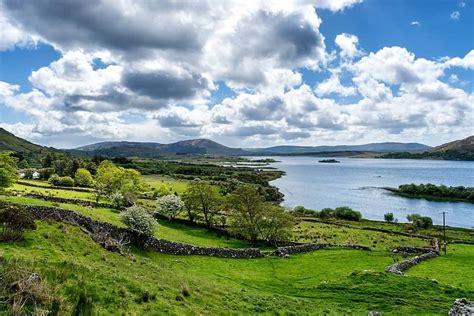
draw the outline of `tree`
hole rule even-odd
[[[11,156],[7,153],[0,153],[0,191],[2,191],[6,188],[10,186],[18,180],[18,173],[16,167],[17,163],[17,159]]]
[[[283,208],[268,202],[265,202],[263,206],[262,218],[260,224],[260,238],[266,241],[274,244],[278,241],[283,240],[287,240],[291,235],[291,230],[294,224],[294,217]]]
[[[228,197],[228,202],[230,210],[230,230],[240,235],[255,244],[259,239],[274,242],[281,239],[285,239],[289,236],[290,230],[293,224],[293,216],[280,207],[269,202],[265,202],[263,196],[256,190],[254,186],[248,185],[241,185]]]
[[[132,230],[148,236],[152,236],[157,225],[156,221],[148,211],[142,207],[138,206],[139,205],[134,205],[134,206],[127,208],[127,210],[121,214],[120,218],[122,222],[126,225]]]
[[[158,207],[158,212],[163,215],[167,216],[169,220],[171,220],[175,218],[184,208],[185,204],[184,203],[179,196],[173,194],[169,194],[161,197],[156,200]]]
[[[384,214],[384,220],[388,223],[393,223],[395,220],[394,216],[392,212],[389,212]]]
[[[104,160],[99,166],[97,170],[96,177],[96,184],[102,187],[104,191],[108,193],[112,193],[120,190],[122,183],[123,171],[118,167],[110,161]]]
[[[191,221],[194,221],[195,214],[200,213],[204,216],[204,219],[207,227],[211,227],[214,215],[218,213],[221,200],[221,197],[217,191],[213,189],[211,185],[204,181],[200,180],[193,180],[187,188],[184,194],[184,200],[186,208],[188,212],[188,216]]]
[[[110,194],[118,191],[125,195],[125,192],[130,192],[136,195],[145,188],[141,180],[141,175],[137,170],[133,169],[127,169],[117,166],[110,161],[104,160],[97,169],[96,178],[96,188],[99,187],[103,190],[108,194]]]
[[[242,185],[237,188],[230,196],[228,200],[230,205],[231,213],[231,230],[239,234],[254,243],[258,240],[259,234],[259,221],[262,217],[263,205],[263,199],[252,185]]]
[[[77,186],[85,187],[89,187],[93,186],[94,182],[93,178],[91,174],[88,170],[83,168],[79,168],[76,172],[74,178],[76,187]]]
[[[22,208],[15,206],[5,206],[3,210],[0,210],[0,227],[2,228],[1,232],[0,239],[4,241],[21,240],[23,237],[25,230],[30,230],[37,229],[33,218],[29,212]]]

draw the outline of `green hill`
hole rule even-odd
[[[474,161],[474,135],[468,137],[464,139],[454,141],[440,145],[428,151],[421,152],[415,153],[405,152],[395,153],[391,153],[380,156],[380,158],[408,159],[428,159],[451,160],[461,160]]]
[[[32,143],[28,141],[18,137],[11,133],[0,127],[0,151],[12,151],[24,153],[31,152],[41,152],[51,150],[49,149]]]

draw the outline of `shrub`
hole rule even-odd
[[[57,315],[60,310],[60,300],[52,294],[51,290],[43,280],[40,274],[34,272],[22,262],[18,260],[4,260],[0,266],[0,296],[2,299],[2,304],[6,304],[10,305],[10,311],[9,315]]]
[[[25,230],[30,230],[37,229],[33,218],[30,213],[22,208],[16,206],[12,206],[6,205],[3,210],[0,210],[0,225],[2,229],[0,237],[1,240],[5,241],[22,240]]]
[[[60,186],[69,187],[73,187],[74,185],[74,181],[71,177],[67,176],[61,177],[55,174],[54,174],[49,178],[48,183],[49,183],[54,186]]]
[[[118,191],[113,193],[109,196],[110,203],[111,203],[113,208],[116,209],[121,209],[124,207],[123,200],[124,200],[123,195],[119,192]]]
[[[389,212],[384,214],[384,219],[387,223],[391,223],[395,221],[395,219],[393,213]]]
[[[76,186],[87,187],[92,187],[94,183],[93,178],[91,174],[88,170],[83,168],[80,168],[76,171],[74,180]]]
[[[412,222],[414,228],[428,228],[432,227],[433,223],[432,219],[431,218],[426,216],[422,216],[418,214],[410,214],[406,216],[408,221]]]
[[[40,175],[40,179],[45,180],[47,180],[54,174],[55,170],[55,169],[50,167],[48,168],[43,168],[38,170],[38,171]]]
[[[334,213],[335,217],[339,219],[343,219],[353,221],[360,221],[362,217],[361,213],[357,211],[355,211],[348,207],[339,207],[337,208],[336,208]]]
[[[117,191],[118,192],[115,192],[109,196],[109,201],[110,199],[113,208],[118,209],[122,209],[125,207],[129,207],[133,205],[136,201],[136,196],[131,192],[126,192],[122,193]]]
[[[334,217],[334,210],[330,208],[323,208],[319,213],[320,218],[323,219],[328,219]]]
[[[168,195],[166,195],[157,199],[156,201],[158,206],[158,212],[163,215],[164,215],[170,219],[170,220],[175,218],[184,208],[185,204],[184,203],[179,196],[172,194]]]
[[[157,224],[155,220],[145,208],[135,205],[130,207],[124,212],[122,213],[120,218],[122,222],[126,225],[132,230],[149,236],[153,235],[155,227]]]
[[[296,215],[297,216],[304,216],[319,217],[320,215],[320,213],[314,210],[305,208],[304,206],[297,206],[293,208],[292,213]]]

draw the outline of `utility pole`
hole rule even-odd
[[[443,246],[444,250],[444,254],[446,255],[446,231],[445,218],[445,214],[448,213],[444,211],[441,213],[439,214],[443,214],[443,236],[444,242],[443,240],[444,248]]]

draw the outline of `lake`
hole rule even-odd
[[[327,158],[299,156],[296,157],[267,157],[280,161],[270,165],[286,172],[283,177],[271,182],[275,186],[285,195],[284,206],[292,207],[300,205],[317,210],[328,207],[348,206],[361,212],[364,218],[378,220],[383,220],[384,213],[392,211],[399,222],[406,222],[406,214],[417,213],[431,217],[435,224],[442,224],[442,211],[448,212],[446,216],[446,225],[462,227],[474,227],[474,204],[459,202],[438,202],[419,199],[410,199],[397,196],[380,187],[397,187],[401,184],[412,183],[423,183],[444,184],[450,186],[474,186],[474,162],[426,160],[373,159],[359,158],[335,158],[341,163],[318,163],[318,160]],[[260,159],[264,157],[254,157]]]

